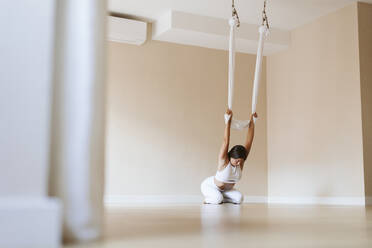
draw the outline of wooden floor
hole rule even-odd
[[[211,247],[215,248],[222,247],[297,247],[346,247],[350,248],[363,247],[372,248],[372,207],[314,206],[248,204],[239,205],[224,204],[222,205],[203,205],[185,206],[112,209],[107,211],[105,237],[103,241],[91,244],[64,246],[70,248],[96,247],[113,248],[131,247],[136,248],[149,247],[153,248],[160,247],[170,247],[174,248],[181,247]]]

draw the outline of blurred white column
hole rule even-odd
[[[64,239],[70,241],[88,241],[100,238],[102,231],[103,208],[104,152],[104,99],[105,93],[104,70],[106,62],[105,51],[106,0],[65,0],[57,2],[57,21],[55,71],[55,82],[53,96],[52,152],[52,166],[50,182],[50,193],[60,198],[63,204],[64,212]]]

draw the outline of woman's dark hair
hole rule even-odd
[[[247,155],[247,151],[244,146],[240,145],[235,145],[237,146],[232,147],[230,151],[228,153],[228,157],[229,159],[232,158],[236,159],[241,158],[245,160],[246,160],[248,153]]]

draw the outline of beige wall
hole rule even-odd
[[[106,191],[107,195],[200,195],[200,183],[206,177],[215,174],[217,163],[217,155],[222,141],[224,127],[223,116],[227,103],[227,72],[228,54],[224,51],[152,41],[142,46],[137,46],[108,42],[108,83],[107,126],[107,156]],[[265,196],[267,192],[266,116],[266,82],[264,66],[258,109],[260,119],[257,124],[256,137],[242,180],[238,186],[245,195]],[[234,112],[239,119],[248,118],[255,61],[255,56],[238,54]],[[243,143],[246,132],[232,131],[232,144]]]
[[[276,197],[293,197],[297,196],[310,197],[349,197],[353,196],[360,197],[364,196],[361,110],[358,49],[357,4],[352,4],[334,13],[328,15],[297,29],[292,32],[290,49],[267,58],[267,97],[268,119],[268,182],[269,196]]]
[[[359,47],[360,75],[361,91],[362,108],[363,130],[364,177],[365,183],[365,192],[366,196],[371,197],[372,195],[372,128],[372,59],[372,4],[360,3],[359,2],[358,7]]]

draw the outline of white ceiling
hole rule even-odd
[[[153,22],[170,10],[185,12],[198,15],[227,19],[231,16],[231,0],[109,0],[109,11],[116,13],[133,17],[151,22]],[[268,0],[268,7],[267,12],[272,27],[288,30],[292,29],[314,20],[319,17],[343,7],[357,0]],[[261,20],[261,13],[263,5],[263,0],[235,0],[235,4],[242,22],[253,24],[259,24]],[[372,3],[372,0],[366,0],[365,2]]]

